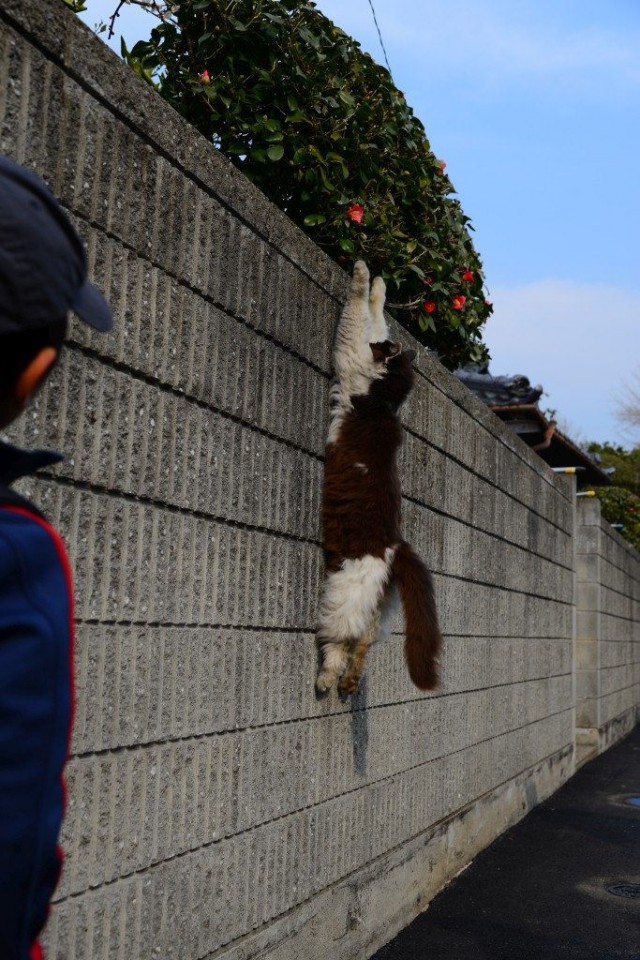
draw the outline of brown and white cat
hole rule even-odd
[[[375,278],[369,290],[369,270],[361,260],[355,264],[350,294],[338,324],[334,350],[335,379],[331,389],[331,419],[326,451],[323,517],[326,572],[318,633],[322,660],[316,686],[321,693],[336,685],[343,694],[357,691],[367,649],[375,640],[389,633],[400,597],[404,609],[406,638],[405,652],[410,678],[421,689],[433,689],[438,683],[438,656],[441,639],[430,572],[400,534],[401,493],[395,455],[402,441],[402,429],[397,411],[413,387],[415,374],[411,365],[416,352],[402,350],[402,344],[390,342],[384,314],[385,284],[381,277]]]

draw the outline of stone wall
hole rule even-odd
[[[66,865],[46,934],[47,960],[176,959],[353,960],[366,957],[391,937],[486,844],[564,781],[574,769],[573,623],[574,615],[574,491],[421,349],[418,385],[404,412],[406,436],[402,459],[405,532],[433,570],[445,639],[444,684],[436,694],[421,695],[406,677],[399,632],[370,655],[363,689],[353,700],[316,699],[314,630],[322,572],[319,514],[332,335],[349,282],[344,274],[55,0],[0,0],[0,149],[39,172],[62,200],[88,245],[91,274],[115,306],[116,330],[104,338],[73,323],[67,351],[49,387],[12,434],[15,441],[63,448],[66,463],[25,487],[60,528],[69,546],[77,585],[77,704],[64,838]]]
[[[577,581],[576,638],[576,714],[578,761],[589,759],[608,747],[634,726],[640,697],[640,566],[638,554],[601,516],[599,500],[580,500],[577,507],[576,567]]]

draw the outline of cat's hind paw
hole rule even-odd
[[[320,672],[316,680],[316,690],[320,693],[325,693],[335,685],[336,679],[335,672],[325,669]]]
[[[347,674],[342,677],[338,683],[338,690],[340,694],[351,695],[357,693],[359,687],[360,677],[353,674]]]

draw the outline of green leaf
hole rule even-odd
[[[325,159],[315,145],[316,144],[310,144],[308,148],[308,152],[312,154],[322,165],[326,165]]]
[[[339,245],[342,250],[347,253],[355,253],[355,244],[351,240],[343,238],[339,240]]]
[[[350,107],[354,107],[355,103],[354,99],[349,92],[341,88],[337,94],[340,100],[346,105]]]
[[[273,161],[279,161],[283,157],[284,153],[284,147],[280,144],[274,144],[268,148],[267,152],[267,156]]]
[[[319,170],[321,180],[325,188],[329,193],[333,193],[336,191],[336,187],[334,183],[330,180],[325,170],[322,166]]]
[[[435,331],[435,324],[431,315],[420,314],[418,318],[418,324],[422,332],[426,332],[429,330]]]
[[[326,222],[326,216],[319,214],[312,214],[306,216],[303,221],[304,224],[308,226],[314,226],[319,225]]]

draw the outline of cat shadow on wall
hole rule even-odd
[[[367,771],[367,753],[369,736],[368,725],[367,696],[367,680],[366,676],[361,679],[357,693],[351,697],[351,728],[354,768],[357,775],[364,776]]]
[[[367,678],[365,676],[360,679],[358,690],[350,697],[346,693],[340,692],[339,697],[343,703],[350,702],[352,749],[354,761],[354,770],[357,775],[365,776],[367,768],[367,756],[369,737],[367,704],[368,698]],[[323,700],[327,698],[329,692],[316,690],[316,700]],[[321,654],[318,649],[318,660],[321,664]]]

